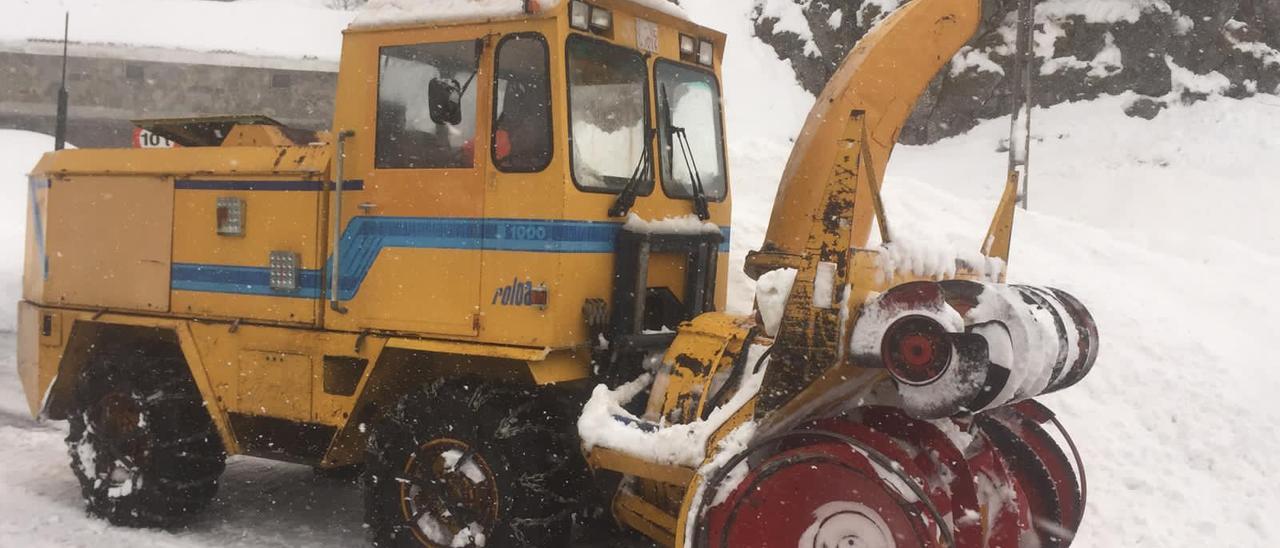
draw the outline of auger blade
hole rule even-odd
[[[1017,491],[1030,507],[1032,522],[1042,548],[1069,546],[1082,520],[1085,497],[1082,469],[1079,465],[1079,455],[1069,446],[1070,456],[1043,426],[1049,424],[1058,425],[1049,410],[1032,399],[1015,405],[998,409],[978,416],[977,424],[984,437],[990,441],[1006,464],[1017,485]]]
[[[749,467],[739,483],[709,486],[709,506],[693,546],[722,548],[743,547],[845,546],[853,538],[868,548],[887,548],[904,546],[933,548],[952,545],[938,526],[936,506],[947,501],[945,492],[928,488],[926,477],[892,438],[859,424],[841,420],[825,421],[788,434],[771,448],[771,453],[742,462]],[[732,489],[726,497],[721,491]]]

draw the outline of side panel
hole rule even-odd
[[[311,358],[306,355],[278,352],[251,351],[247,350],[239,352],[237,374],[241,380],[236,391],[235,409],[253,414],[307,422],[312,421],[312,387],[313,375]]]
[[[164,312],[169,310],[170,259],[172,242],[170,229],[173,218],[173,193],[170,180],[159,177],[70,176],[55,179],[49,191],[46,247],[48,268],[44,291],[44,302],[89,307]]]
[[[18,371],[31,413],[33,417],[39,416],[43,406],[45,397],[58,374],[58,366],[62,356],[66,338],[70,325],[62,316],[51,311],[46,312],[27,302],[21,302],[18,309],[19,333],[17,344],[18,360]]]
[[[318,319],[322,267],[320,213],[324,185],[321,181],[285,180],[277,178],[241,179],[180,179],[175,182],[175,204],[172,295],[173,312],[185,315],[315,325]],[[270,256],[274,253],[294,254],[298,261],[296,288],[291,290],[271,287]],[[218,205],[220,201],[242,204],[240,216],[244,231],[240,234],[219,233]]]

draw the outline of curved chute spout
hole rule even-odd
[[[874,168],[870,173],[883,173],[901,129],[920,96],[934,77],[976,32],[981,18],[982,0],[914,0],[905,4],[865,35],[846,58],[817,100],[796,143],[781,181],[763,247],[748,259],[747,272],[753,277],[776,268],[796,266],[803,255],[812,220],[823,213],[825,183],[832,175],[837,159],[837,146],[851,113],[856,110],[864,111],[869,140],[869,152]],[[852,244],[857,248],[866,244],[872,218],[854,219]]]

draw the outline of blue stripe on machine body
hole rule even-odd
[[[387,248],[476,250],[549,253],[612,253],[622,224],[613,222],[519,219],[495,219],[416,217],[355,217],[348,223],[341,240],[341,277],[339,281],[339,296],[342,301],[354,298],[382,250]],[[172,289],[179,290],[316,299],[328,294],[327,288],[323,288],[323,270],[299,270],[298,290],[291,292],[270,289],[268,268],[218,265],[175,263],[172,268]],[[721,228],[724,240],[719,249],[722,254],[729,251],[730,228]],[[329,269],[331,258],[323,269]]]
[[[35,242],[41,265],[43,279],[47,280],[49,272],[49,262],[45,247],[45,229],[43,221],[43,214],[39,202],[37,191],[51,189],[51,180],[43,177],[29,177],[29,196],[32,215],[33,231],[35,232],[32,236]]]
[[[314,180],[275,180],[271,181],[255,180],[207,180],[179,179],[175,181],[175,190],[217,190],[240,191],[299,191],[314,192],[325,191],[328,187],[329,182]],[[344,181],[344,190],[356,191],[363,190],[364,186],[363,180]]]

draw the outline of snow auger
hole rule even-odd
[[[816,102],[784,172],[764,246],[747,257],[746,272],[758,282],[756,314],[748,318],[708,312],[682,325],[672,346],[640,378],[611,390],[599,386],[578,422],[584,448],[598,480],[612,489],[612,512],[619,521],[666,546],[721,547],[1068,546],[1080,525],[1086,501],[1085,476],[1078,451],[1055,415],[1033,398],[1078,384],[1096,362],[1099,335],[1090,313],[1076,298],[1061,290],[1004,283],[1022,163],[1014,163],[980,254],[941,268],[911,268],[910,246],[895,240],[880,195],[881,177],[906,116],[929,81],[977,30],[981,0],[915,0],[886,18],[858,43]],[[874,228],[884,243],[867,248]]]

